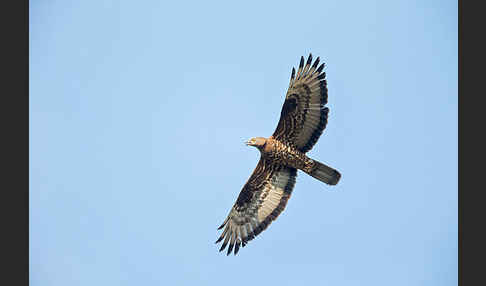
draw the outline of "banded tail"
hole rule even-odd
[[[340,179],[341,178],[341,174],[336,170],[322,163],[315,160],[314,159],[315,164],[316,164],[312,171],[308,174],[317,179],[327,184],[332,185],[336,185]]]

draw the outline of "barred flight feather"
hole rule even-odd
[[[269,226],[273,220],[275,220],[284,209],[294,187],[297,174],[297,169],[286,167],[279,165],[271,165],[264,168],[260,165],[266,164],[261,158],[253,174],[243,188],[242,192],[251,192],[251,194],[241,196],[237,201],[231,210],[230,213],[220,228],[225,227],[222,234],[215,243],[218,243],[224,239],[223,243],[220,249],[222,252],[228,244],[227,256],[234,250],[235,256],[238,251],[240,241],[243,247]],[[257,189],[253,188],[254,184],[262,186]],[[263,182],[254,182],[257,181],[263,180]],[[244,200],[240,198],[249,198]]]
[[[304,59],[302,56],[299,66],[296,77],[292,76],[289,85],[286,97],[282,109],[280,120],[274,133],[273,138],[290,145],[305,153],[312,149],[326,127],[329,109],[327,107],[318,109],[310,107],[318,105],[324,107],[327,102],[327,84],[325,78],[326,74],[322,71],[325,65],[323,62],[316,70],[316,68],[320,60],[319,56],[312,65],[312,55],[310,54],[304,67]]]

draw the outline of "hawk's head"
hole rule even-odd
[[[249,146],[253,146],[259,148],[259,149],[263,147],[266,143],[266,140],[268,139],[261,137],[254,137],[245,142],[245,144]]]

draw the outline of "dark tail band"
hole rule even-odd
[[[340,179],[341,178],[341,174],[336,170],[324,164],[314,160],[316,164],[316,166],[313,170],[309,175],[327,184],[332,185],[336,185]]]

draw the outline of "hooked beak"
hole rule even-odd
[[[250,140],[248,140],[243,143],[246,144],[248,147],[250,144]]]

